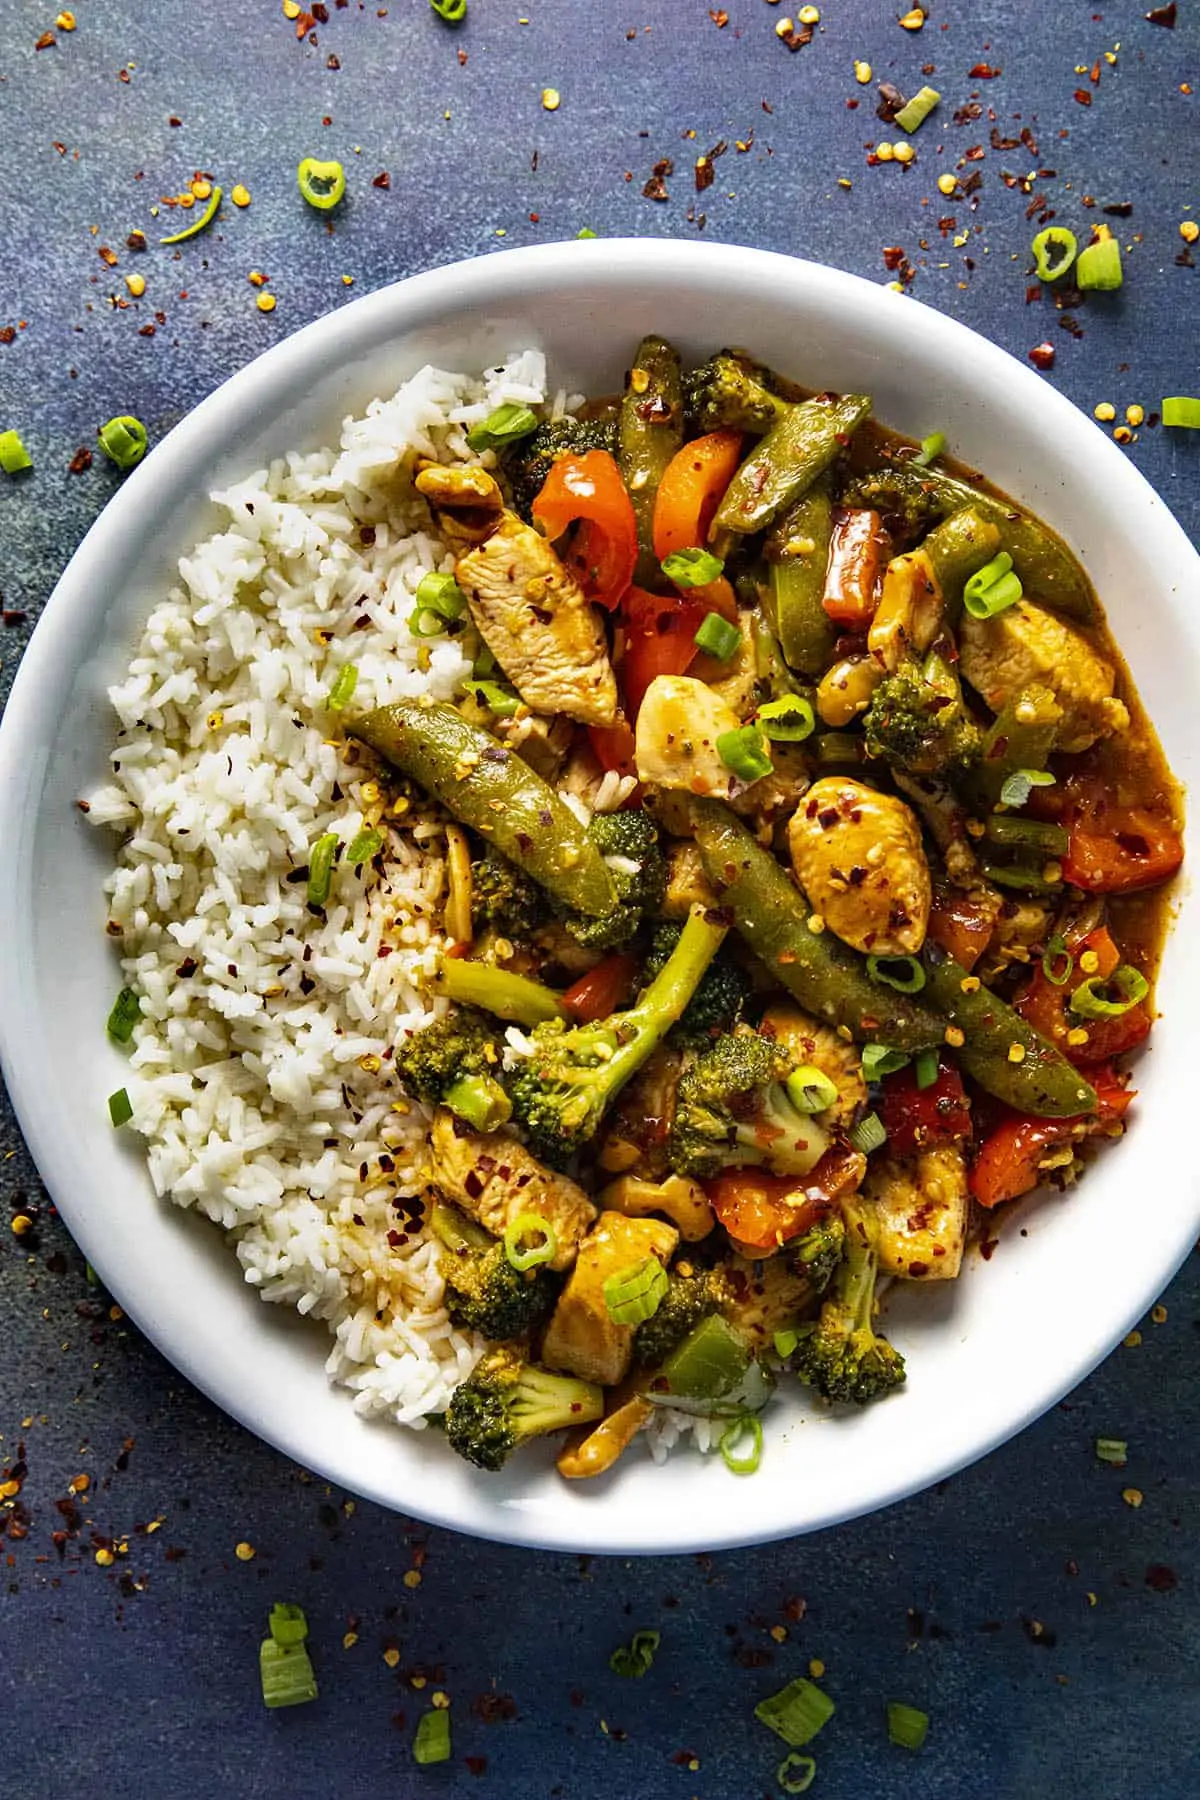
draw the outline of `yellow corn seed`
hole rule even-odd
[[[809,1674],[812,1679],[817,1680],[824,1676],[826,1672],[826,1664],[819,1658],[811,1658],[809,1664]]]
[[[398,1666],[400,1659],[400,1651],[394,1647],[390,1647],[384,1651],[383,1656],[385,1663],[391,1670]]]
[[[206,178],[195,178],[190,185],[190,189],[195,198],[201,200],[206,200],[210,198],[212,193],[211,183]]]
[[[106,1548],[102,1547],[95,1552],[95,1560],[97,1564],[103,1567],[107,1567],[111,1565],[114,1559],[112,1551]]]
[[[1168,1317],[1168,1310],[1166,1306],[1161,1304],[1156,1304],[1151,1312],[1151,1319],[1156,1324],[1161,1324],[1165,1323]]]

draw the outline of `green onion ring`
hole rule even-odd
[[[506,1259],[513,1268],[521,1272],[552,1260],[558,1248],[557,1235],[548,1221],[538,1213],[526,1212],[518,1215],[505,1229],[503,1241]],[[537,1235],[542,1241],[522,1249],[522,1239],[530,1235]]]
[[[733,1473],[739,1475],[749,1475],[755,1473],[760,1466],[763,1444],[763,1434],[761,1422],[755,1414],[743,1414],[732,1420],[726,1427],[720,1439],[720,1451],[727,1468]],[[750,1439],[749,1450],[739,1451],[738,1445],[747,1433]]]
[[[1069,1009],[1086,1019],[1110,1019],[1122,1017],[1145,999],[1149,991],[1149,982],[1136,968],[1126,964],[1118,967],[1109,978],[1093,977],[1081,983],[1072,994],[1069,1001]],[[1103,993],[1104,988],[1116,989],[1122,998],[1112,1001]]]
[[[925,971],[918,958],[908,955],[872,955],[867,957],[867,969],[871,979],[888,986],[903,994],[914,994],[922,991],[926,981]]]

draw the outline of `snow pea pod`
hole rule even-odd
[[[926,973],[925,994],[948,1022],[962,1031],[965,1042],[955,1051],[962,1069],[989,1093],[1020,1112],[1041,1117],[1071,1117],[1097,1110],[1097,1094],[1058,1050],[1015,1013],[1002,999],[980,984],[971,989],[967,971],[938,946],[929,941],[922,956]]]
[[[377,709],[348,723],[347,730],[424,789],[461,822],[477,832],[537,881],[551,896],[569,908],[597,916],[615,909],[618,895],[602,855],[572,811],[529,765],[447,704],[404,700]]]
[[[812,486],[813,482],[829,467],[871,410],[868,396],[848,395],[831,399],[822,397],[793,406],[750,452],[734,476],[716,513],[715,528],[747,535],[763,529]]]
[[[864,959],[827,929],[814,933],[809,924],[811,909],[774,856],[758,844],[753,835],[720,801],[698,800],[691,807],[693,834],[707,874],[741,936],[781,983],[810,1012],[834,1027],[845,1027],[858,1041],[877,1040],[910,1053],[942,1043],[946,1021],[936,1012],[869,979]]]
[[[782,649],[785,660],[792,669],[815,678],[824,672],[831,660],[837,632],[822,604],[832,531],[831,485],[828,476],[823,476],[780,518],[766,542],[765,553],[769,566],[768,581],[763,593],[764,610]]]
[[[1044,771],[1053,748],[1058,724],[1062,716],[1062,708],[1050,688],[1033,685],[1016,694],[1002,709],[985,734],[980,758],[971,770],[967,784],[971,798],[994,807],[999,801],[1005,782],[1020,771]]]
[[[638,556],[634,582],[654,592],[662,587],[661,569],[653,547],[653,520],[658,487],[668,464],[683,443],[683,403],[681,362],[677,351],[664,339],[650,335],[640,342],[634,364],[629,371],[618,419],[618,461],[632,502],[637,526]]]

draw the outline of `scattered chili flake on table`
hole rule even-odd
[[[382,190],[390,190],[390,174],[386,171],[380,171],[372,180],[372,186]]]
[[[728,23],[729,15],[723,8],[717,10],[709,9],[709,17],[718,29],[723,29]]]
[[[1176,0],[1169,0],[1168,4],[1155,8],[1145,15],[1146,20],[1154,25],[1174,30],[1176,24],[1177,12]]]
[[[1056,353],[1055,348],[1051,343],[1045,341],[1029,351],[1028,358],[1033,365],[1040,371],[1044,372],[1050,370],[1054,365]]]
[[[34,45],[35,51],[40,51],[50,47],[56,46],[57,40],[53,31],[46,30],[36,41]]]
[[[80,446],[73,455],[68,465],[68,474],[80,474],[86,471],[91,467],[93,458],[91,449],[86,446]]]
[[[1087,90],[1077,88],[1074,92],[1074,98],[1076,102],[1083,106],[1089,106],[1093,103],[1091,93]]]

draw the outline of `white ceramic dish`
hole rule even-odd
[[[120,1058],[104,1038],[117,968],[102,930],[110,842],[81,823],[74,800],[102,774],[113,728],[104,693],[178,555],[211,525],[206,492],[275,452],[329,442],[342,416],[432,359],[458,369],[482,366],[518,344],[544,347],[554,381],[587,392],[614,391],[639,335],[662,330],[692,354],[740,343],[807,385],[869,391],[879,419],[916,437],[941,428],[953,449],[1059,529],[1085,559],[1176,773],[1189,784],[1200,765],[1200,562],[1160,499],[1110,441],[1030,370],[968,330],[910,299],[826,268],[730,246],[604,241],[507,252],[416,277],[345,307],[258,358],[187,417],[122,486],[65,571],[22,663],[0,735],[0,836],[9,860],[0,892],[0,1055],[20,1120],[45,1181],[79,1245],[132,1318],[179,1368],[228,1412],[301,1463],[383,1504],[479,1535],[536,1546],[625,1553],[699,1550],[803,1533],[883,1506],[950,1474],[1018,1432],[1084,1377],[1153,1301],[1197,1236],[1198,1180],[1180,1154],[1180,1122],[1195,1110],[1190,1021],[1200,1014],[1199,904],[1185,881],[1160,987],[1166,1011],[1140,1069],[1130,1135],[1107,1150],[1076,1196],[1033,1204],[988,1265],[973,1257],[959,1282],[894,1298],[888,1327],[908,1356],[910,1381],[901,1395],[852,1418],[819,1418],[792,1400],[772,1406],[760,1473],[748,1481],[688,1452],[657,1468],[637,1452],[599,1485],[564,1484],[535,1450],[493,1478],[457,1461],[437,1438],[358,1420],[346,1392],[326,1385],[324,1332],[261,1303],[213,1227],[155,1201],[136,1144],[109,1127],[105,1096],[120,1083]]]

